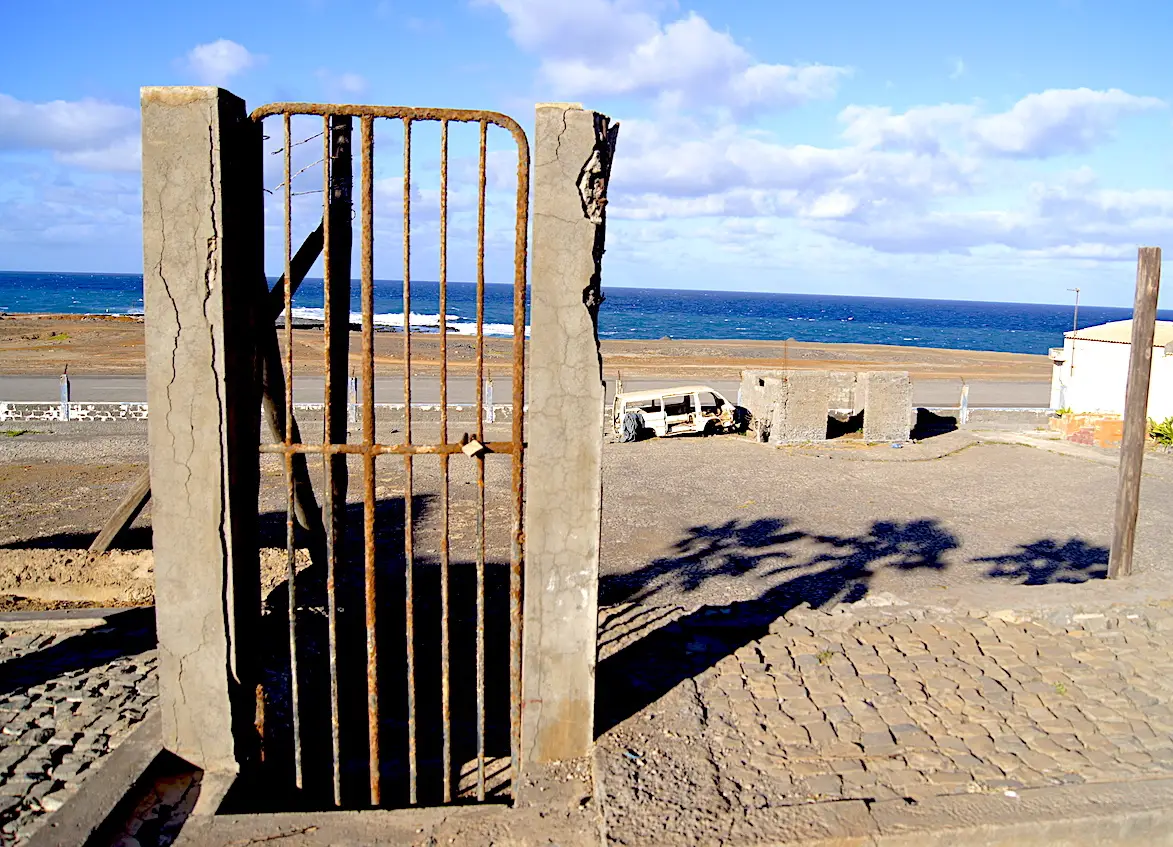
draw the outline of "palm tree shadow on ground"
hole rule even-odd
[[[715,577],[734,577],[756,571],[766,577],[787,577],[755,598],[719,607],[703,607],[648,632],[600,661],[597,670],[596,735],[600,735],[652,703],[681,682],[695,676],[743,646],[767,634],[772,621],[804,602],[815,608],[839,602],[855,602],[866,596],[871,578],[880,568],[944,570],[943,555],[959,547],[958,539],[932,519],[873,522],[867,532],[857,536],[813,535],[790,528],[792,521],[779,517],[692,527],[674,546],[673,552],[632,573],[604,577],[600,583],[600,602],[605,605],[629,603],[651,604],[659,595],[685,596]],[[789,548],[805,538],[816,541],[828,549],[811,557],[800,557]]]
[[[1037,586],[1051,584],[1078,584],[1091,580],[1106,578],[1110,548],[1090,544],[1080,538],[1074,537],[1062,543],[1046,538],[1018,546],[1014,552],[997,556],[976,558],[970,561],[978,563],[990,563],[991,567],[987,573],[988,578],[1005,580],[1028,586]]]

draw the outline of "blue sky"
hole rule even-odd
[[[143,85],[221,84],[256,106],[280,99],[490,108],[510,113],[529,129],[535,101],[576,100],[622,122],[610,199],[605,284],[1068,303],[1075,285],[1089,304],[1129,305],[1138,244],[1173,247],[1173,63],[1164,41],[1173,28],[1173,3],[1052,0],[956,2],[672,2],[665,0],[299,0],[193,4],[44,2],[4,6],[0,51],[0,269],[135,272],[140,270],[138,88]],[[412,187],[423,230],[434,205],[435,147],[421,131]],[[508,206],[508,145],[494,139],[492,214]],[[452,276],[469,278],[469,230],[456,199]],[[498,216],[490,231],[490,275],[507,273],[507,223]],[[397,277],[397,241],[390,221],[378,236],[379,276]],[[375,172],[384,201],[402,195],[402,170],[384,153]],[[424,233],[413,242],[416,275],[435,277],[435,239]],[[454,138],[456,177],[470,173],[469,143]],[[313,196],[300,204],[295,227],[313,227]],[[271,234],[268,264],[280,267],[280,241]],[[278,157],[269,157],[266,184],[279,184]],[[314,161],[311,143],[299,149],[299,164]]]

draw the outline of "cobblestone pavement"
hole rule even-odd
[[[723,842],[756,843],[754,827],[745,825],[773,807],[846,799],[916,800],[933,795],[984,792],[1011,793],[1021,788],[1173,776],[1173,611],[1165,604],[1024,613],[971,613],[898,606],[874,607],[883,597],[823,612],[801,607],[770,623],[749,640],[728,629],[729,607],[660,613],[677,619],[655,630],[663,644],[676,643],[686,665],[691,654],[708,667],[690,674],[652,704],[619,722],[602,737],[596,759],[611,840],[626,844]],[[634,609],[611,612],[612,631],[654,612]],[[640,643],[618,635],[608,638],[613,659]],[[602,660],[599,671],[610,687],[618,682]]]
[[[95,768],[95,764],[121,742],[135,724],[143,719],[156,696],[155,651],[149,648],[154,634],[138,609],[132,611],[131,625],[121,622],[84,630],[77,627],[0,623],[0,845],[22,844],[44,822],[46,814],[58,810]]]

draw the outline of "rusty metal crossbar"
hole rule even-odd
[[[476,466],[476,799],[486,798],[485,683],[485,464],[487,455],[511,456],[511,532],[509,582],[509,707],[511,774],[515,782],[519,771],[521,688],[521,604],[523,555],[524,361],[527,234],[529,190],[529,146],[523,129],[512,119],[496,112],[448,109],[291,103],[273,103],[251,113],[254,121],[280,116],[283,133],[284,276],[285,430],[282,442],[261,445],[260,453],[283,456],[287,504],[286,531],[293,757],[296,785],[304,786],[302,740],[317,728],[303,725],[299,710],[298,634],[294,527],[295,517],[294,455],[321,454],[325,478],[323,514],[326,538],[333,801],[342,804],[335,584],[346,492],[346,456],[360,455],[362,466],[365,613],[370,804],[382,805],[376,579],[376,457],[397,454],[404,460],[404,563],[409,803],[417,803],[417,737],[413,588],[414,556],[413,462],[417,456],[437,455],[440,469],[440,566],[443,801],[453,800],[449,603],[449,462],[471,452]],[[293,420],[292,203],[291,117],[316,116],[323,119],[323,221],[321,230],[324,283],[325,424],[322,444],[295,441]],[[479,125],[476,306],[477,450],[466,451],[470,436],[451,442],[447,409],[448,169],[448,129],[452,122]],[[391,444],[377,442],[374,397],[374,120],[397,120],[403,125],[403,365],[405,399],[403,441]],[[487,131],[490,124],[510,132],[518,148],[514,246],[513,355],[513,417],[510,441],[487,441],[484,426],[484,334]],[[439,295],[440,401],[439,440],[433,444],[414,443],[411,422],[412,359],[411,308],[411,178],[413,122],[440,123]],[[359,199],[361,302],[361,442],[348,444],[345,422],[345,368],[349,353],[350,122],[357,117],[360,127],[361,181]]]

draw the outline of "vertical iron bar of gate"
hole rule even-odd
[[[512,491],[513,495],[510,574],[509,579],[510,607],[510,726],[511,786],[513,797],[516,802],[520,765],[521,725],[522,619],[522,573],[524,554],[523,519],[524,397],[525,359],[526,276],[529,186],[529,148],[523,134],[515,137],[518,149],[517,181],[515,215],[514,302],[514,349],[512,395],[513,408],[512,431]]]
[[[483,451],[478,451],[475,458],[477,466],[476,568],[476,651],[477,727],[477,801],[484,801],[485,797],[485,552],[485,461]],[[485,443],[483,406],[484,300],[485,206],[486,198],[487,122],[482,119],[479,124],[478,221],[476,315],[476,399],[477,441]]]
[[[324,379],[324,442],[331,444],[345,443],[348,437],[346,411],[346,375],[349,356],[352,229],[351,223],[353,174],[351,146],[352,121],[348,115],[323,117],[323,167]],[[323,455],[326,545],[327,551],[327,582],[333,794],[335,805],[341,806],[341,770],[339,690],[337,664],[337,620],[336,575],[340,540],[344,539],[348,472],[346,455]]]
[[[363,423],[364,519],[364,582],[367,653],[367,678],[370,802],[376,806],[381,803],[380,744],[377,659],[376,619],[375,492],[374,344],[373,237],[373,117],[364,114],[361,118],[362,219],[361,232],[361,255]]]
[[[451,803],[451,741],[449,655],[449,494],[449,454],[443,453],[440,457],[441,485],[441,528],[440,567],[441,633],[441,669],[443,802]],[[440,441],[446,444],[448,440],[447,345],[446,313],[447,309],[447,212],[448,122],[445,118],[441,123],[440,191],[439,323],[440,351]]]
[[[409,449],[404,455],[405,475],[404,515],[405,589],[405,618],[407,673],[409,798],[411,805],[417,804],[416,718],[415,710],[414,643],[413,552],[413,456]],[[411,118],[403,118],[404,129],[403,222],[403,300],[404,322],[404,367],[405,447],[412,446],[411,387],[410,267],[410,187],[411,165]]]
[[[332,782],[335,804],[340,805],[338,705],[336,646],[335,567],[336,539],[334,519],[333,476],[335,457],[323,452],[322,459],[324,484],[323,511],[326,548],[326,575],[330,688],[332,770]],[[323,242],[322,256],[323,272],[323,356],[324,380],[323,443],[333,443],[332,398],[332,307],[331,287],[334,281],[331,272],[331,119],[323,116],[323,183],[322,212]]]
[[[290,662],[291,718],[294,751],[295,785],[300,789],[303,785],[300,726],[296,620],[296,558],[294,528],[294,506],[295,498],[292,451],[284,455],[285,465],[287,504],[286,528],[288,599],[288,619]],[[285,399],[286,405],[284,442],[287,448],[292,446],[293,397],[292,269],[291,200],[291,117],[286,113],[283,117],[284,151],[284,282],[284,333],[286,345],[285,380]]]

